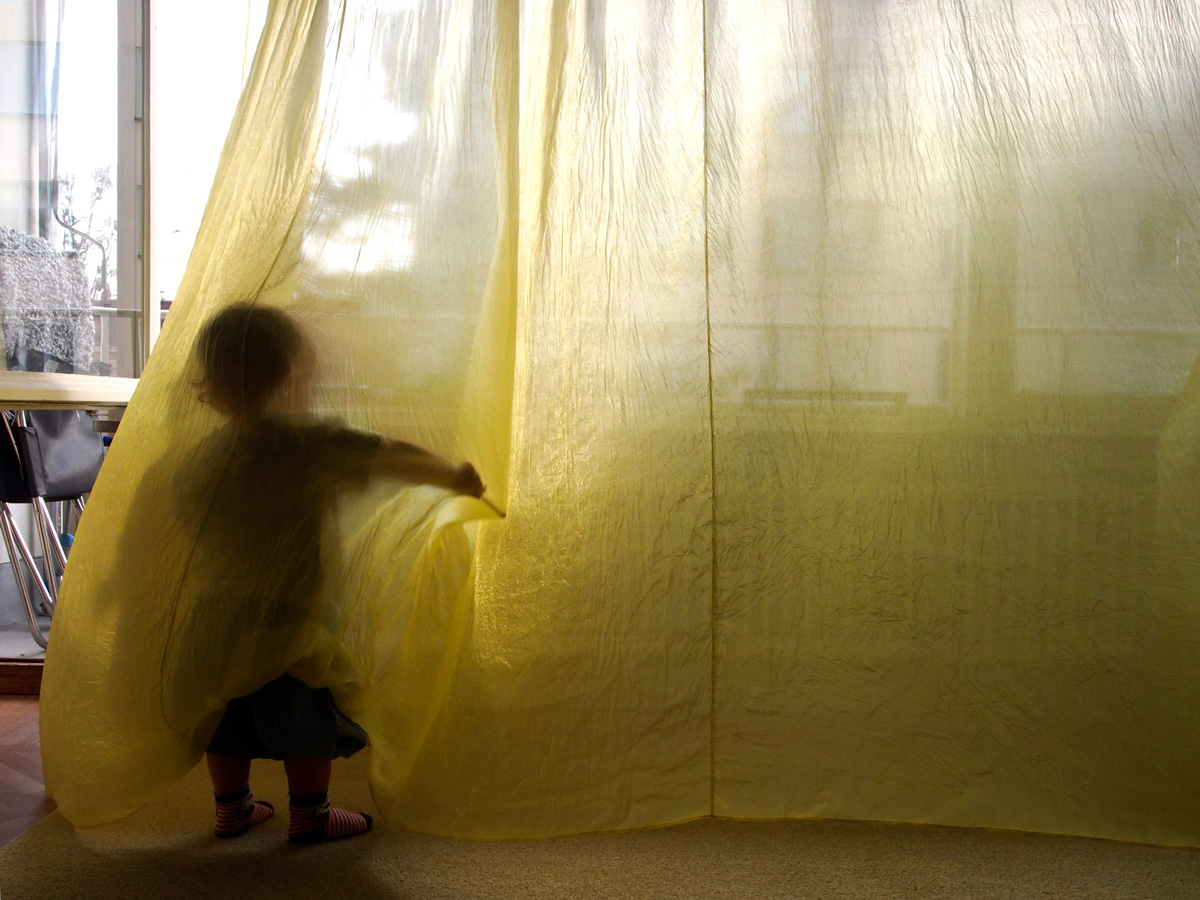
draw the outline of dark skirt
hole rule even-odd
[[[367,733],[338,709],[328,688],[313,689],[291,676],[285,675],[248,695],[234,699],[228,705],[207,750],[216,754],[237,758],[281,759],[288,753],[319,758],[349,757],[366,746]]]

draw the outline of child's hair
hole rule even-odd
[[[232,416],[261,416],[267,404],[286,381],[307,348],[306,338],[297,323],[282,310],[241,302],[227,307],[209,319],[200,332],[195,352],[200,368],[199,390],[201,400]]]

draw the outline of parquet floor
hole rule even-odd
[[[38,730],[38,698],[34,696],[12,696],[0,695],[0,846],[4,846],[55,809],[54,802],[46,798],[43,787]]]

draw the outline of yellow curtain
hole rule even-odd
[[[716,491],[715,812],[737,816],[828,816],[994,826],[1194,845],[1200,695],[1195,512],[1197,446],[1189,375],[1200,348],[1197,59],[1200,19],[1193,4],[1097,0],[817,3],[709,4],[709,211]]]
[[[242,293],[298,311],[322,338],[325,412],[477,460],[509,516],[471,526],[483,508],[428,492],[373,493],[343,512],[346,561],[333,588],[339,610],[295,669],[312,683],[328,683],[369,728],[376,801],[394,823],[469,838],[531,836],[644,826],[699,816],[824,816],[1026,829],[1200,845],[1197,539],[1200,534],[1200,228],[1200,12],[1174,0],[532,0],[486,3],[274,4],[184,285],[83,520],[51,640],[44,698],[47,784],[73,821],[102,821],[137,806],[192,763],[196,749],[161,727],[158,668],[113,669],[123,646],[157,645],[188,536],[164,524],[123,537],[147,470],[212,427],[187,391],[185,358],[201,318]],[[122,806],[87,806],[105,777],[123,783],[149,751],[175,762]]]
[[[307,621],[282,644],[270,623],[242,626],[213,596],[213,572],[196,549],[205,507],[193,492],[220,460],[197,461],[195,449],[222,423],[219,415],[198,401],[191,352],[202,323],[225,304],[246,300],[285,308],[303,323],[319,351],[316,411],[358,427],[406,438],[451,457],[476,459],[497,496],[505,496],[512,370],[514,275],[509,261],[514,201],[505,135],[516,40],[499,41],[498,9],[348,6],[308,0],[273,4],[230,132],[197,240],[169,319],[121,426],[78,532],[47,655],[41,719],[46,787],[72,823],[95,826],[131,813],[195,765],[225,704],[287,671],[314,686],[332,688],[339,706],[372,735],[370,775],[378,806],[387,815],[444,697],[472,615],[471,520],[493,515],[485,504],[435,490],[384,484],[345,500],[322,547],[320,594]],[[269,581],[275,560],[262,559],[260,578]]]

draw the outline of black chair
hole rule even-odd
[[[104,456],[103,436],[94,430],[89,414],[76,410],[41,410],[3,412],[4,433],[0,433],[0,535],[3,539],[34,640],[44,649],[49,637],[38,618],[52,616],[72,534],[72,517],[83,514],[84,496],[91,490]],[[30,504],[34,534],[43,554],[40,571],[33,552],[16,525],[11,504]],[[48,504],[58,504],[53,515]]]

